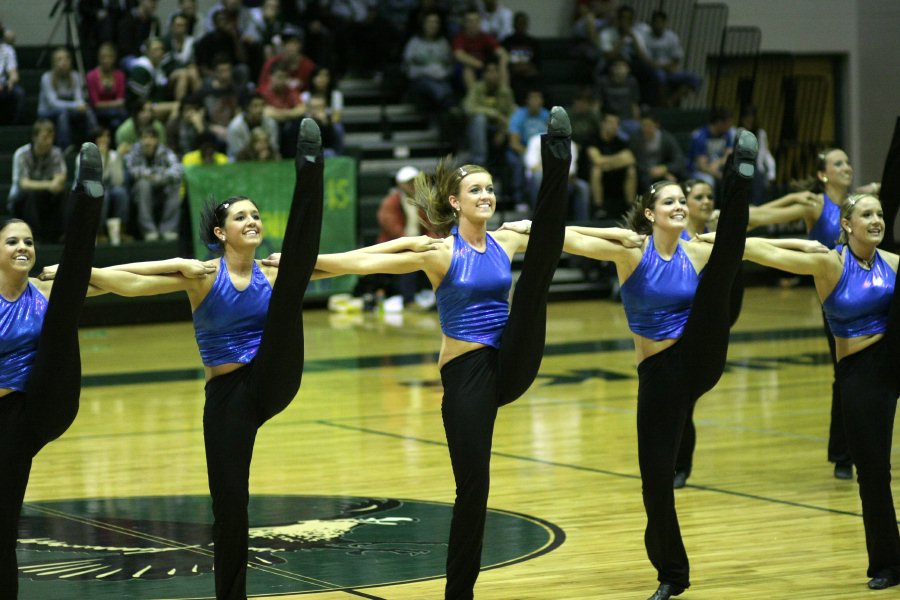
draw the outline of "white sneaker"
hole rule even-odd
[[[159,233],[157,232],[146,232],[143,237],[145,241],[155,241],[159,240]]]
[[[166,232],[162,233],[162,239],[168,241],[174,241],[179,239],[179,236],[177,232]]]

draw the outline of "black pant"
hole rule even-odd
[[[64,229],[64,224],[67,212],[65,204],[66,197],[64,193],[54,193],[49,191],[21,190],[12,198],[12,208],[15,216],[24,220],[31,226],[33,235],[37,241],[52,243],[57,243]]]
[[[697,402],[692,402],[687,415],[678,452],[676,457],[675,472],[685,471],[689,476],[692,470],[693,455],[696,445],[696,430],[693,420],[693,414]],[[738,266],[738,271],[731,289],[729,310],[731,315],[730,326],[732,327],[739,317],[741,311],[744,291],[744,283],[742,273],[742,266]]]
[[[528,249],[525,254],[523,267],[513,295],[509,316],[498,349],[488,347],[469,352],[446,363],[440,372],[444,388],[442,414],[456,486],[456,496],[449,538],[445,598],[455,600],[473,598],[473,588],[479,572],[489,484],[490,459],[493,427],[498,407],[516,400],[529,388],[537,374],[544,351],[548,289],[562,250],[567,204],[567,186],[569,161],[556,158],[548,151],[548,137],[542,137],[542,156],[544,175],[535,210]]]
[[[249,471],[256,431],[264,422],[285,409],[300,388],[304,359],[302,300],[318,255],[323,205],[323,163],[321,157],[313,164],[297,156],[297,172],[292,204],[285,233],[278,276],[273,289],[259,350],[251,363],[233,372],[214,378],[207,382],[203,422],[208,475],[214,518],[213,532],[216,597],[220,600],[245,599],[248,544]]]
[[[837,362],[835,341],[823,310],[823,322],[834,374],[832,384],[831,409],[827,455],[828,461],[835,463],[848,463],[852,460],[850,454],[844,421],[840,387],[837,377]]]
[[[723,200],[716,241],[700,282],[681,339],[671,347],[642,361],[638,367],[639,384],[637,416],[639,461],[642,480],[643,498],[648,520],[645,535],[645,545],[651,562],[658,572],[659,581],[689,587],[689,564],[681,537],[675,507],[673,484],[675,459],[687,416],[694,402],[716,384],[724,370],[730,326],[732,322],[731,294],[744,249],[752,181],[737,176],[729,164],[724,177]]]
[[[80,394],[81,368],[77,326],[90,276],[102,201],[75,192],[76,208],[67,233],[65,247],[43,322],[36,356],[23,392],[14,392],[0,399],[0,518],[0,598],[16,599],[18,588],[16,553],[17,526],[33,458],[43,446],[59,437],[68,429],[77,414]]]

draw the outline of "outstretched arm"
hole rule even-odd
[[[829,263],[831,251],[818,242],[799,239],[772,239],[756,237],[747,237],[743,258],[761,265],[801,275],[821,276],[825,274]],[[700,241],[709,242],[714,242],[716,233],[708,233],[697,237]]]
[[[406,236],[378,244],[357,249],[352,252],[384,254],[390,254],[404,252],[425,252],[438,249],[444,244],[443,238],[434,238],[424,235],[419,236]],[[271,253],[267,258],[262,260],[262,264],[269,267],[278,267],[280,263],[280,259],[281,253]],[[315,271],[311,279],[320,279],[325,277],[317,276]]]
[[[638,261],[640,255],[639,246],[627,246],[619,241],[599,236],[597,228],[589,228],[570,226],[566,228],[563,251],[570,254],[601,260],[612,261],[618,263],[626,261],[633,253]]]
[[[187,278],[179,274],[157,275],[141,275],[111,267],[102,269],[92,268],[90,282],[92,286],[104,291],[127,297],[152,296],[179,291],[190,291],[197,285],[197,280]]]
[[[112,270],[126,271],[138,275],[149,275],[180,274],[187,278],[203,278],[216,272],[215,266],[191,259],[174,258],[172,259],[125,264],[107,267]],[[50,265],[45,267],[39,275],[39,279],[45,281],[54,279],[59,265]]]
[[[802,219],[809,224],[817,218],[817,212],[820,207],[820,201],[818,197],[810,192],[796,192],[762,205],[750,207],[748,223],[748,230],[764,225],[785,223]]]
[[[438,252],[406,252],[391,254],[383,254],[364,252],[358,250],[344,253],[319,255],[316,265],[316,271],[323,271],[332,275],[342,275],[347,274],[366,275],[378,273],[385,274],[404,274],[422,270],[427,272],[436,265],[433,257]]]

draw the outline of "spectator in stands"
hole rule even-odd
[[[591,196],[588,182],[577,177],[578,149],[574,142],[571,142],[571,157],[568,188],[569,217],[577,221],[588,221],[591,217]],[[525,158],[526,175],[529,200],[532,209],[536,207],[537,199],[543,176],[541,152],[541,136],[532,136],[528,143]]]
[[[161,142],[157,130],[152,127],[144,127],[140,133],[140,143],[133,146],[126,157],[126,164],[132,184],[131,190],[138,212],[138,225],[145,241],[166,240],[177,240],[180,218],[180,187],[183,173],[182,166],[175,153]],[[155,217],[158,208],[161,212],[158,223]]]
[[[302,31],[293,27],[285,29],[282,33],[282,48],[280,53],[267,60],[263,66],[257,90],[264,93],[270,84],[272,66],[278,61],[286,66],[289,76],[289,86],[301,93],[308,89],[316,64],[303,53],[304,37]]]
[[[152,37],[159,38],[164,34],[157,13],[157,0],[138,0],[137,5],[125,12],[117,22],[115,28],[118,54],[121,60],[122,67],[125,71],[130,73],[132,61],[140,56],[146,41]]]
[[[328,113],[325,99],[321,96],[311,96],[305,106],[306,111],[304,116],[314,119],[320,128],[322,139],[323,155],[326,157],[340,155],[343,149],[341,145],[342,141],[335,132],[335,128]]]
[[[321,97],[325,103],[327,115],[335,138],[334,145],[339,155],[343,150],[345,132],[342,117],[344,102],[343,93],[336,87],[331,69],[319,66],[313,72],[309,88],[300,95],[301,102],[305,105],[309,104],[312,98]]]
[[[282,17],[280,0],[264,0],[263,6],[250,9],[251,17],[263,48],[263,56],[266,61],[279,52],[282,32],[288,25]]]
[[[191,94],[182,99],[177,113],[172,116],[166,124],[166,145],[174,151],[178,156],[182,156],[186,153],[197,149],[199,135],[209,130],[202,98],[197,94]]]
[[[25,93],[23,88],[19,83],[19,77],[16,52],[13,46],[4,40],[5,28],[0,23],[0,124],[17,124],[22,122],[25,105]]]
[[[303,2],[283,2],[281,6],[286,23],[303,24],[304,42],[304,52],[314,63],[319,64],[334,65],[334,34],[326,25],[328,15],[326,7],[316,0],[307,0]]]
[[[209,129],[220,141],[224,145],[227,140],[228,127],[231,122],[240,112],[242,106],[246,105],[252,93],[251,86],[247,83],[240,83],[235,80],[231,63],[222,55],[215,62],[215,68],[212,76],[206,79],[199,93],[203,101]]]
[[[175,18],[180,16],[186,18],[186,33],[196,40],[201,38],[207,30],[207,24],[205,16],[197,9],[197,0],[178,0],[178,9],[169,16],[168,25],[170,29]]]
[[[138,132],[145,127],[153,127],[157,132],[162,144],[166,144],[166,127],[160,120],[156,118],[149,102],[140,100],[132,107],[131,116],[123,122],[115,132],[115,143],[118,151],[123,157],[129,153],[132,146],[138,143],[140,137]]]
[[[416,167],[407,165],[399,169],[394,177],[395,185],[382,200],[377,213],[377,219],[380,229],[376,244],[407,236],[428,235],[435,236],[422,223],[425,217],[411,202],[415,192],[414,179],[420,173]],[[386,296],[400,295],[405,306],[428,297],[432,287],[422,272],[415,272],[398,275],[372,275],[366,276],[359,287],[370,289],[371,291],[382,290]],[[434,294],[430,294],[432,306]]]
[[[614,60],[621,59],[627,62],[640,87],[640,95],[648,104],[657,105],[659,88],[656,78],[656,73],[643,42],[643,36],[634,30],[634,9],[627,5],[622,5],[617,9],[615,23],[600,30],[598,42],[601,55],[596,68],[598,76],[607,70]]]
[[[261,127],[254,127],[250,133],[250,140],[238,154],[236,158],[237,161],[270,161],[279,159],[279,153],[277,148],[273,146],[271,140],[267,131]]]
[[[573,27],[573,33],[576,40],[576,45],[574,49],[575,54],[583,58],[591,65],[596,65],[600,58],[599,45],[599,33],[606,27],[614,23],[616,0],[579,0],[576,5],[575,21]]]
[[[639,189],[648,189],[651,184],[657,181],[666,180],[679,183],[685,176],[685,169],[686,163],[684,155],[679,144],[672,134],[661,128],[658,116],[651,110],[645,110],[641,115],[639,132],[629,138],[629,145],[636,161]]]
[[[702,81],[699,75],[680,69],[684,54],[678,35],[667,27],[667,15],[664,11],[658,10],[653,12],[650,26],[634,27],[641,36],[649,58],[656,72],[662,104],[669,106],[678,106],[681,100],[688,92],[699,90]]]
[[[597,211],[595,216],[599,218],[620,219],[627,211],[636,197],[637,175],[635,158],[627,143],[619,134],[619,117],[612,113],[604,113],[597,135],[586,143],[579,166],[579,177],[587,179],[590,183],[594,206]]]
[[[209,10],[208,25],[214,25],[217,15],[224,16],[230,29],[234,31],[244,52],[244,58],[243,63],[247,65],[250,77],[254,80],[258,77],[263,61],[263,47],[258,29],[249,8],[243,5],[242,0],[220,0]]]
[[[419,0],[378,0],[378,7],[380,15],[390,23],[392,32],[398,34],[403,41],[409,38],[405,34],[409,16],[419,5]]]
[[[118,23],[131,8],[131,4],[127,3],[113,2],[106,0],[79,0],[75,2],[77,14],[79,38],[82,54],[85,60],[85,66],[88,70],[94,67],[99,47],[104,43],[116,43]]]
[[[98,54],[98,66],[87,73],[86,80],[89,100],[99,123],[114,130],[129,116],[125,105],[126,93],[125,73],[116,67],[117,56],[115,47],[112,43],[106,42],[101,45]]]
[[[524,202],[525,169],[524,160],[528,143],[531,138],[546,132],[546,124],[549,118],[549,111],[544,105],[544,98],[541,90],[536,88],[528,91],[525,106],[518,108],[510,117],[507,160],[510,171],[509,180],[510,192],[509,196],[518,206]]]
[[[513,11],[500,3],[499,0],[478,0],[477,5],[481,19],[480,27],[482,32],[492,35],[497,40],[502,42],[509,36],[513,34]]]
[[[101,126],[96,132],[93,141],[97,146],[100,153],[103,167],[103,181],[104,194],[101,218],[105,223],[107,238],[112,246],[117,246],[121,244],[123,232],[127,230],[129,221],[130,199],[125,184],[125,175],[123,158],[112,146],[112,135],[110,129]]]
[[[409,80],[410,90],[429,112],[433,109],[445,111],[457,104],[457,99],[452,84],[453,64],[453,56],[449,42],[441,34],[442,27],[440,15],[436,12],[424,15],[419,32],[407,42],[403,52],[403,68]]]
[[[710,184],[717,191],[717,183],[721,180],[724,166],[734,142],[733,116],[727,109],[717,108],[711,112],[709,124],[696,130],[692,133],[688,157],[688,171],[691,178],[703,180]],[[721,195],[716,191],[716,196]]]
[[[757,157],[757,168],[754,174],[753,189],[751,200],[752,204],[759,205],[768,202],[770,198],[770,186],[776,178],[776,161],[770,150],[766,131],[760,127],[757,121],[757,112],[755,106],[748,104],[742,107],[739,119],[739,126],[755,134],[759,144],[759,149]]]
[[[32,142],[17,149],[13,156],[12,185],[8,199],[8,210],[16,217],[26,221],[30,225],[36,241],[56,243],[63,233],[66,195],[65,188],[67,171],[62,151],[53,145],[55,130],[52,120],[38,119],[32,127]]]
[[[501,81],[497,60],[489,60],[485,65],[483,78],[470,89],[463,104],[468,120],[467,134],[470,156],[467,163],[487,165],[495,163],[503,154],[503,150],[506,146],[510,119],[517,106],[511,89]]]
[[[257,127],[262,127],[269,135],[270,141],[273,148],[279,148],[279,135],[278,126],[274,119],[265,115],[266,101],[262,95],[258,93],[252,95],[241,113],[236,116],[228,126],[227,145],[227,153],[230,159],[234,160],[244,147],[251,141],[251,130]]]
[[[283,156],[290,156],[296,146],[300,119],[306,112],[305,105],[298,90],[290,86],[288,66],[282,60],[272,65],[270,71],[270,82],[266,89],[260,92],[266,103],[264,114],[272,119],[278,124],[279,134],[279,147]]]
[[[528,34],[529,18],[526,12],[517,12],[514,17],[513,22],[514,33],[504,39],[502,44],[510,59],[508,64],[510,85],[513,90],[518,103],[524,103],[526,90],[538,86],[540,78],[540,40]]]
[[[508,57],[505,50],[494,37],[480,30],[480,15],[477,10],[471,9],[465,15],[462,31],[454,38],[452,46],[461,80],[467,92],[481,76],[486,61],[492,57],[496,57],[500,68],[501,79],[504,83],[508,82]]]
[[[172,79],[164,63],[166,54],[162,39],[151,36],[146,42],[144,54],[132,61],[127,80],[126,102],[128,106],[132,106],[139,100],[144,100],[149,102],[156,117],[165,121],[177,107],[177,103],[180,98],[176,99],[175,94],[176,89],[183,96],[188,84],[184,81],[188,76],[183,70],[178,73],[172,73]]]
[[[212,17],[213,28],[197,40],[194,46],[195,61],[202,77],[207,77],[211,75],[214,69],[214,62],[217,57],[224,55],[233,66],[237,79],[241,81],[250,81],[250,73],[247,63],[247,53],[236,26],[229,19],[227,13],[218,10]]]
[[[165,57],[163,61],[164,69],[174,84],[173,94],[175,99],[179,101],[188,94],[198,91],[202,82],[200,75],[194,60],[194,48],[195,38],[188,33],[188,22],[186,16],[176,15],[171,19],[169,31],[163,39]]]
[[[197,149],[189,152],[185,153],[181,160],[182,166],[184,168],[200,165],[223,165],[229,162],[228,157],[224,154],[218,151],[218,140],[211,132],[205,131],[198,136],[197,141]],[[180,195],[183,201],[187,196],[187,192],[186,181],[183,180],[180,187]]]
[[[627,138],[636,133],[639,128],[640,104],[640,92],[638,82],[630,73],[629,63],[620,58],[616,58],[610,63],[609,74],[601,76],[598,85],[598,90],[603,112],[616,114],[620,119],[620,125]]]
[[[335,36],[335,57],[334,66],[339,75],[351,70],[364,77],[369,77],[382,72],[385,60],[391,59],[396,51],[396,40],[400,37],[390,22],[378,13],[378,0],[332,0],[327,3],[329,25]]]
[[[448,10],[440,0],[419,0],[418,4],[408,15],[404,38],[407,40],[420,33],[422,24],[425,16],[433,13],[439,15],[441,24],[441,29],[440,36],[449,38],[447,24]]]
[[[591,86],[585,86],[576,93],[571,109],[567,111],[569,115],[572,127],[572,140],[582,149],[587,141],[593,139],[600,127],[601,117],[599,102]]]
[[[44,73],[41,78],[40,93],[38,108],[38,118],[51,120],[55,123],[56,135],[56,144],[63,149],[74,143],[73,129],[81,128],[80,138],[84,138],[97,127],[96,117],[86,101],[83,91],[83,81],[80,74],[72,69],[71,56],[67,48],[60,47],[53,51],[51,70]]]

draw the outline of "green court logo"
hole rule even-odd
[[[213,598],[214,582],[210,499],[205,496],[181,496],[70,500],[25,504],[20,522],[18,555],[21,600],[40,599],[128,598],[137,600]],[[248,595],[260,596],[347,590],[441,577],[445,574],[446,548],[452,505],[414,500],[334,496],[252,496],[250,504]],[[488,509],[482,568],[495,568],[534,558],[558,547],[566,536],[557,526],[532,516]]]

